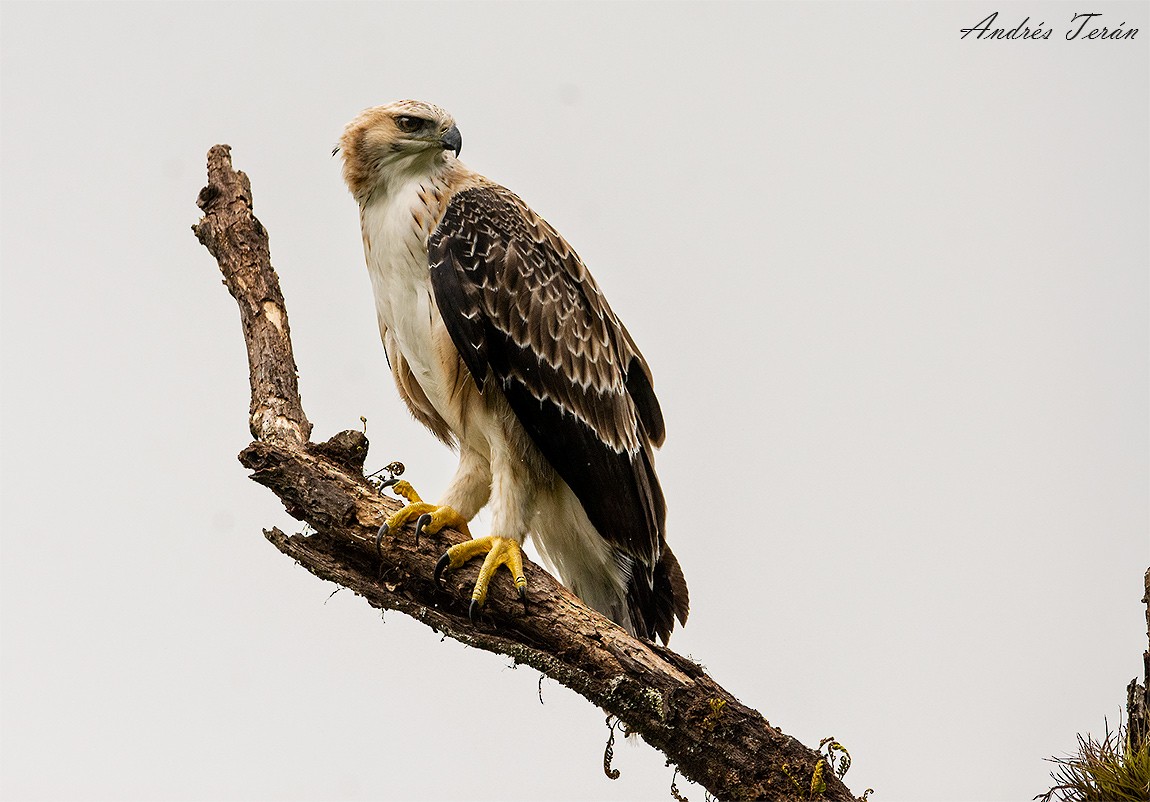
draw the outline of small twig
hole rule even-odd
[[[676,780],[678,775],[678,768],[676,767],[673,774],[670,787],[671,796],[678,802],[689,802],[689,799],[680,793],[676,784]]]
[[[613,716],[609,715],[606,720],[606,724],[609,729],[609,736],[605,747],[603,761],[603,769],[606,776],[612,780],[617,780],[620,775],[620,771],[611,767],[614,754],[613,746],[615,738],[615,729],[618,723],[618,719]]]

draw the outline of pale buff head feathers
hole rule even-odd
[[[396,176],[434,172],[455,158],[461,149],[462,139],[451,115],[435,105],[416,100],[403,100],[367,109],[346,127],[336,151],[342,153],[344,161],[344,178],[353,194],[362,200],[377,187]]]

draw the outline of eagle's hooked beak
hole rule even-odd
[[[444,150],[453,150],[457,157],[461,151],[462,141],[461,135],[457,127],[454,125],[444,133],[441,138],[441,143]]]

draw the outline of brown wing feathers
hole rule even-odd
[[[579,259],[562,238],[509,191],[497,186],[480,186],[456,194],[429,242],[430,273],[437,306],[463,360],[480,389],[494,379],[539,450],[579,499],[597,531],[629,559],[632,576],[628,596],[633,620],[640,631],[667,639],[675,617],[686,620],[687,596],[681,570],[664,542],[665,502],[652,464],[651,445],[662,444],[664,425],[645,362]]]

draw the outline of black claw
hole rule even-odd
[[[442,585],[441,580],[441,576],[450,563],[450,559],[449,555],[445,553],[438,561],[434,570],[434,580],[437,585]]]
[[[472,624],[477,623],[477,615],[481,605],[474,599],[472,599],[469,608],[469,618]]]
[[[384,537],[389,533],[389,525],[385,522],[379,527],[375,540],[375,546],[377,551],[377,555],[382,559],[383,558],[381,544]]]
[[[524,614],[528,614],[528,604],[525,585],[518,587],[518,593],[519,597],[523,604]]]
[[[390,487],[401,480],[397,478],[391,478],[386,480],[382,480],[379,485],[380,490],[385,488]]]
[[[426,526],[431,522],[431,515],[427,513],[423,513],[417,520],[415,530],[415,545],[418,546],[420,534],[424,531]]]

